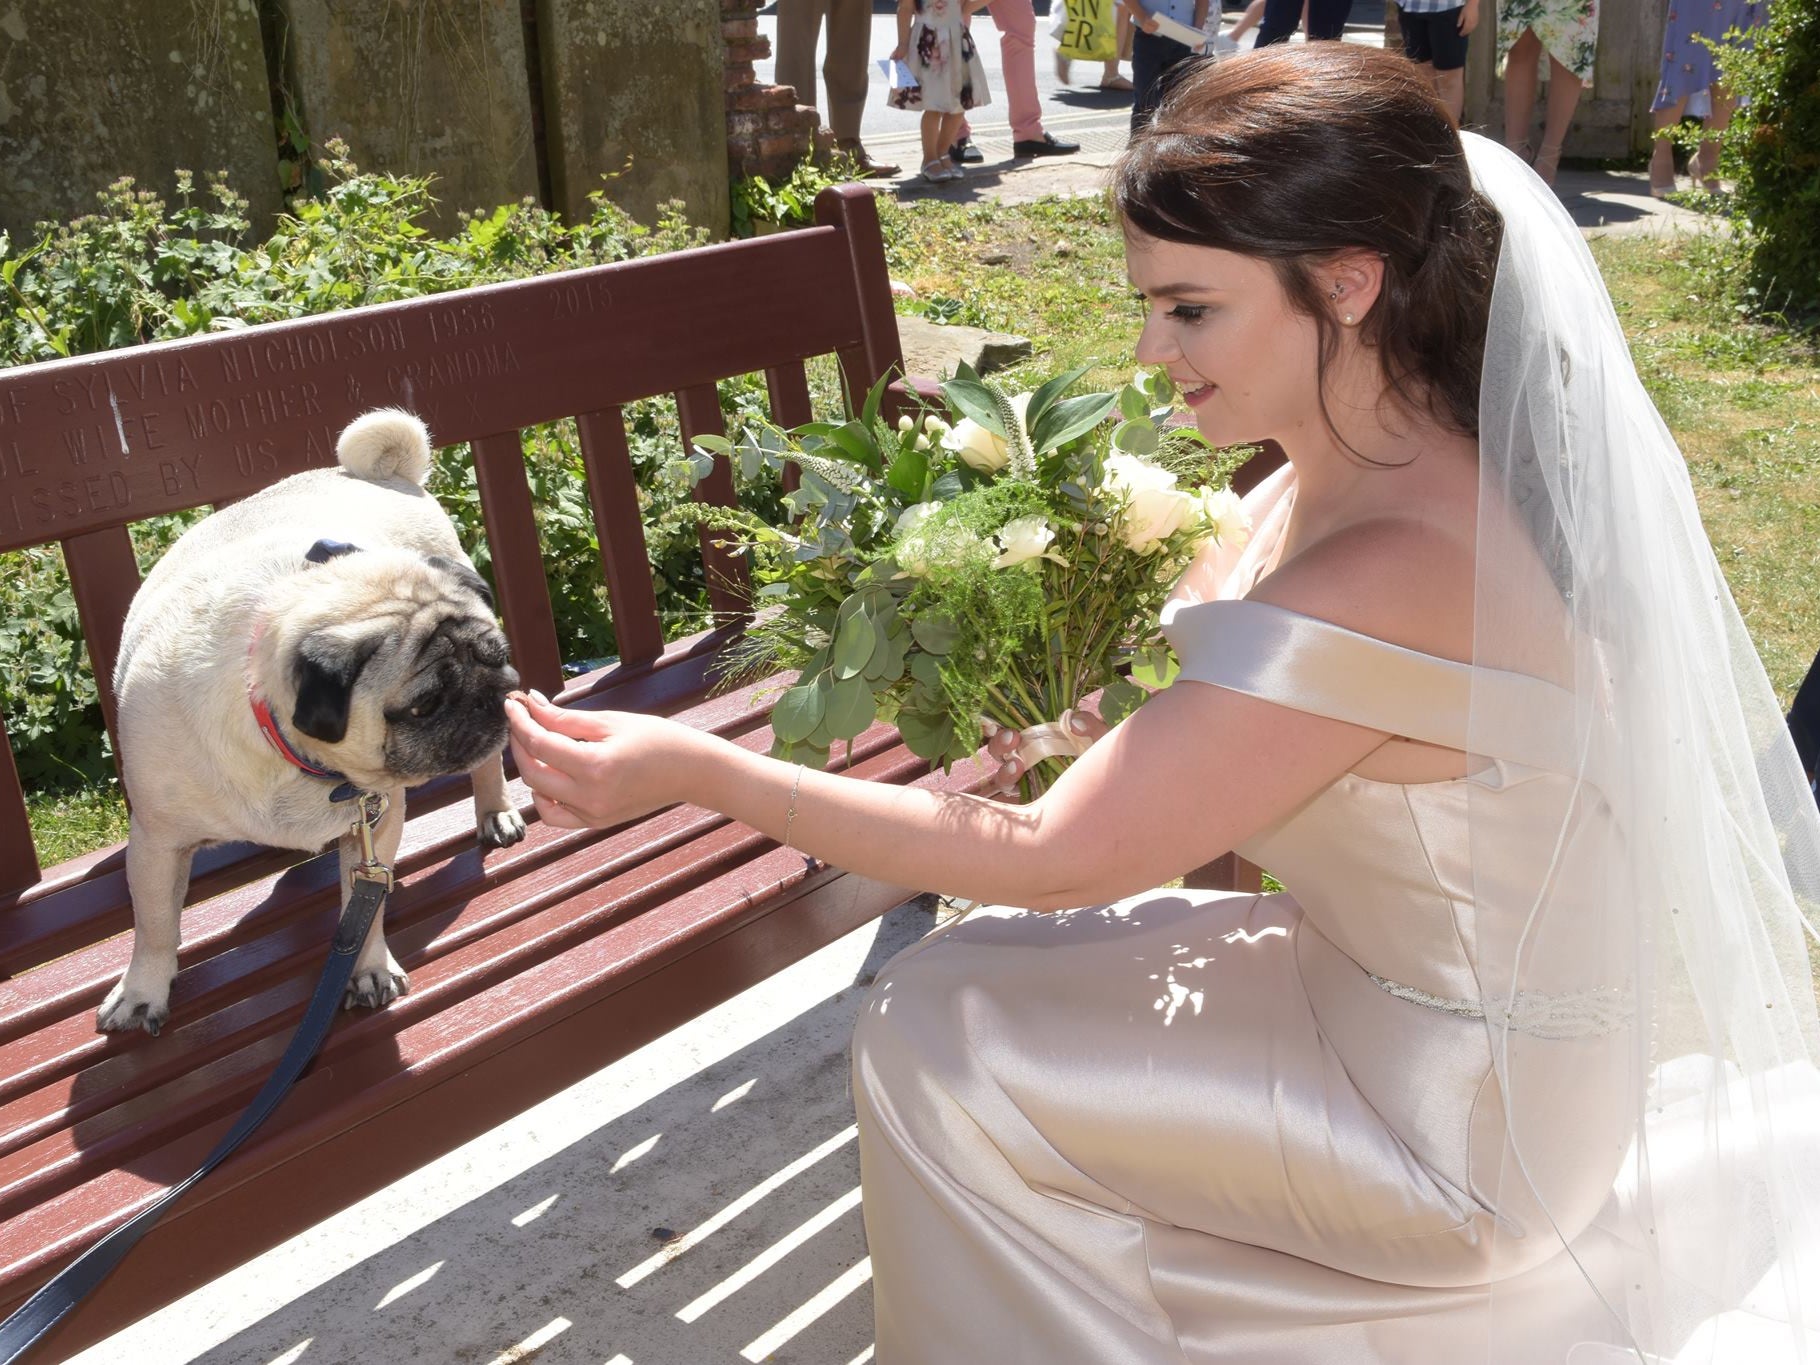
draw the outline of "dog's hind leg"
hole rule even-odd
[[[189,881],[192,845],[149,828],[136,813],[131,819],[125,867],[135,921],[132,952],[128,970],[105,999],[96,1015],[98,1032],[141,1028],[156,1037],[168,1018],[170,986],[177,970],[181,909]]]
[[[486,847],[507,847],[521,841],[526,833],[526,823],[509,799],[501,754],[493,754],[486,759],[471,772],[477,833],[480,844]]]
[[[374,918],[355,963],[351,979],[343,997],[343,1008],[382,1006],[409,991],[406,974],[390,953],[384,937],[383,913]],[[405,822],[405,789],[387,792],[388,806],[373,835],[376,856],[388,868],[394,868]],[[342,903],[344,910],[352,893],[352,875],[361,858],[360,843],[350,834],[343,834],[339,843]]]

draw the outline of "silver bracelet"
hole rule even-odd
[[[805,765],[798,764],[790,796],[783,841],[784,847],[791,847],[791,832],[796,813],[798,794]]]

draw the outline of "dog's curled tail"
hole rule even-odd
[[[367,480],[401,479],[423,486],[431,469],[432,453],[428,429],[418,417],[401,409],[387,408],[365,413],[343,429],[337,443],[337,457],[341,467],[354,476]]]

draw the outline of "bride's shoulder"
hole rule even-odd
[[[1473,657],[1474,561],[1472,538],[1462,532],[1413,515],[1382,515],[1349,524],[1304,547],[1260,582],[1247,597],[1424,653],[1463,661]]]

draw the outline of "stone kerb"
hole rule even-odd
[[[110,0],[103,6],[63,0],[0,0],[0,227],[23,242],[39,220],[64,220],[97,209],[95,194],[123,174],[167,198],[173,193],[175,168],[227,172],[235,189],[248,198],[255,231],[268,230],[280,206],[270,94],[255,0]]]
[[[420,0],[410,5],[373,4],[368,0],[278,0],[285,83],[314,139],[341,136],[362,168],[436,177],[437,229],[453,230],[458,210],[485,208],[539,194],[538,172],[520,0]]]
[[[615,177],[605,185],[609,197],[641,221],[652,222],[664,200],[683,199],[691,222],[724,234],[729,218],[727,113],[721,64],[702,56],[722,49],[722,0],[667,0],[660,4],[636,4],[623,0],[536,0],[537,27],[543,77],[546,135],[555,208],[571,221],[587,217],[589,193],[603,186],[602,175]]]

